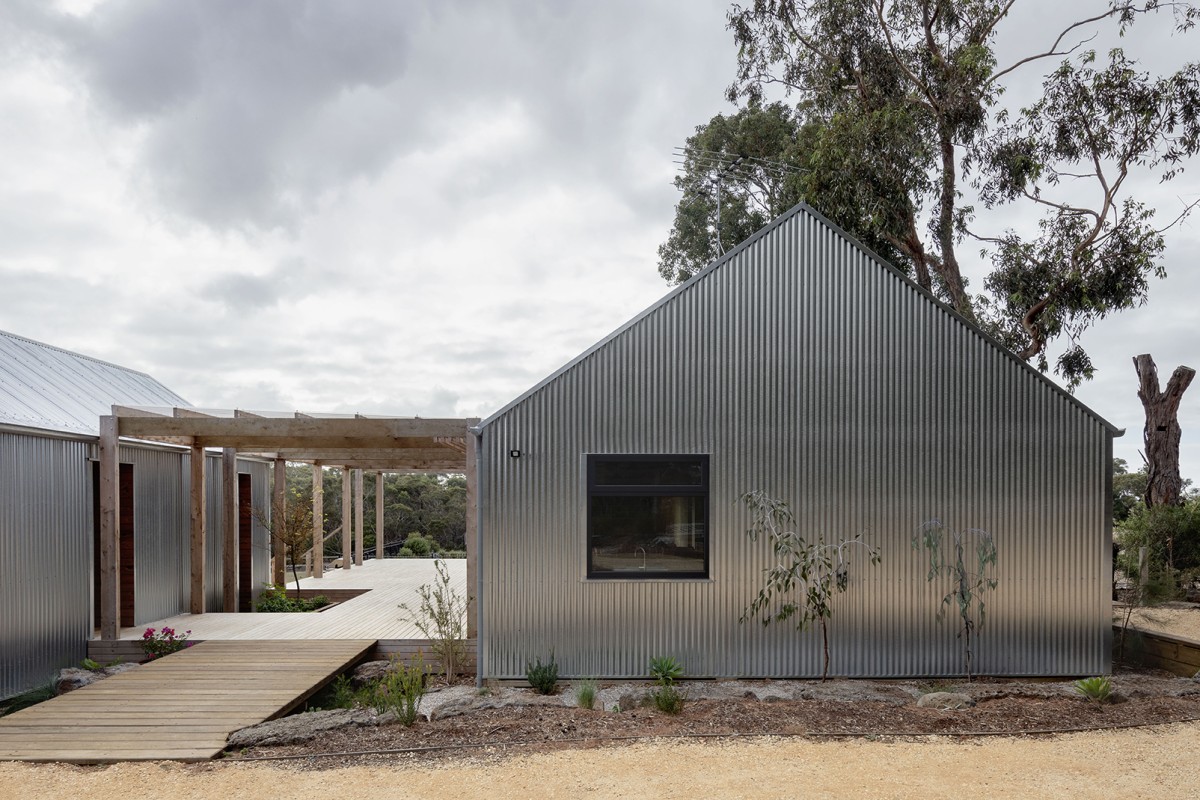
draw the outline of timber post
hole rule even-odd
[[[120,599],[119,496],[119,425],[117,416],[101,416],[100,421],[99,452],[100,487],[100,551],[98,555],[100,566],[100,628],[102,640],[112,641],[120,638]]]

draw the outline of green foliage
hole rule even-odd
[[[1154,506],[1150,508],[1139,506],[1122,522],[1116,536],[1122,548],[1118,564],[1131,579],[1138,580],[1137,561],[1140,548],[1147,547],[1151,573],[1175,577],[1179,581],[1186,580],[1200,572],[1200,498],[1190,496],[1181,506]]]
[[[54,682],[50,682],[42,686],[0,701],[0,717],[28,708],[55,697],[56,693]]]
[[[193,643],[188,641],[191,631],[186,631],[182,634],[178,634],[175,630],[169,627],[164,627],[160,629],[150,628],[145,629],[141,642],[141,647],[150,660],[174,653],[192,646]]]
[[[535,662],[527,662],[526,677],[532,688],[540,694],[549,695],[555,692],[558,681],[558,666],[552,651],[548,661],[543,663],[539,656]]]
[[[1112,687],[1110,679],[1106,676],[1099,676],[1076,680],[1073,685],[1076,691],[1093,702],[1102,703],[1110,701],[1112,697]]]
[[[652,658],[650,662],[650,676],[661,685],[668,685],[672,684],[681,678],[684,670],[677,660],[672,657],[661,656]]]
[[[929,566],[926,578],[930,583],[943,576],[949,579],[951,587],[944,596],[937,612],[937,619],[941,622],[947,608],[954,608],[959,615],[960,625],[958,636],[963,645],[965,674],[969,681],[972,676],[972,637],[983,624],[986,616],[986,593],[997,588],[995,573],[997,554],[995,540],[989,532],[975,528],[958,531],[947,528],[940,520],[934,519],[921,525],[912,542],[913,549],[926,551]]]
[[[820,624],[823,644],[823,680],[829,675],[828,622],[833,614],[833,600],[836,595],[847,591],[850,586],[850,567],[854,551],[859,548],[873,566],[881,561],[878,550],[864,542],[861,534],[827,543],[819,532],[811,543],[790,527],[796,523],[788,505],[759,490],[744,494],[741,499],[753,513],[753,522],[747,533],[752,543],[762,537],[769,540],[776,563],[764,570],[764,586],[740,618],[741,623],[756,616],[764,625],[793,619],[798,630],[805,630],[813,621]]]
[[[405,604],[399,606],[409,614],[408,619],[414,623],[426,638],[432,641],[431,649],[441,663],[444,676],[448,681],[460,671],[466,660],[466,614],[469,598],[462,597],[451,584],[449,573],[444,561],[437,559],[434,564],[437,577],[433,585],[424,584],[417,588],[421,603],[415,612]]]
[[[1127,462],[1120,458],[1113,458],[1113,517],[1114,523],[1120,523],[1127,519],[1135,510],[1144,506],[1144,497],[1147,489],[1148,477],[1144,469],[1134,473],[1129,472]]]
[[[689,141],[680,188],[684,191],[670,239],[660,250],[660,271],[674,282],[694,271],[716,220],[708,186],[715,172],[741,155],[758,169],[765,161],[783,162],[786,190],[797,194],[913,276],[921,286],[997,336],[1020,357],[1049,370],[1048,347],[1064,345],[1052,368],[1072,387],[1091,376],[1093,363],[1078,342],[1082,332],[1113,312],[1145,303],[1150,280],[1163,275],[1164,230],[1179,221],[1155,222],[1153,210],[1130,195],[1129,173],[1170,181],[1200,148],[1200,66],[1191,63],[1172,75],[1148,76],[1118,49],[1101,58],[1079,48],[1101,24],[1124,31],[1137,18],[1172,9],[1180,32],[1193,26],[1198,9],[1189,4],[1115,2],[1078,28],[1068,28],[1058,50],[1028,53],[1021,63],[1000,64],[995,51],[997,31],[1010,21],[1006,0],[930,4],[925,0],[867,3],[860,0],[757,0],[734,6],[728,16],[739,62],[728,99],[746,103],[736,115],[714,118]],[[1038,101],[1024,110],[1003,107],[1005,84],[1032,70],[1045,74]],[[960,264],[963,240],[983,242],[983,268]],[[784,195],[734,169],[742,194]],[[781,88],[800,97],[795,110],[762,105]],[[1031,236],[1004,227],[1016,216],[1041,218]],[[982,291],[969,292],[964,272],[983,273]],[[729,205],[732,222],[754,221],[735,201]]]
[[[650,674],[655,679],[657,686],[649,694],[652,701],[659,710],[672,715],[681,713],[684,702],[684,695],[675,684],[683,675],[682,665],[672,657],[660,657],[653,657],[650,662]]]
[[[598,687],[595,679],[589,677],[581,680],[576,689],[576,698],[579,708],[590,709],[594,708]]]
[[[97,671],[101,670],[105,667],[95,660],[89,658],[85,658],[80,662],[82,668],[91,671]]]
[[[255,604],[255,611],[261,613],[293,613],[312,612],[331,604],[330,600],[322,594],[311,598],[289,597],[285,588],[281,586],[267,585]]]
[[[406,664],[393,657],[391,667],[387,673],[374,687],[373,705],[380,714],[393,710],[401,723],[407,727],[412,725],[418,718],[420,704],[425,694],[428,671],[419,653],[410,663]]]
[[[432,545],[430,541],[418,535],[410,534],[403,545],[417,557],[424,557],[429,555],[432,550]]]
[[[412,558],[416,557],[416,553],[407,546],[402,546],[397,552],[397,557],[404,558]]]

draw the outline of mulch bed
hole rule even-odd
[[[1179,695],[1138,693],[1117,702],[1101,704],[1070,696],[1044,697],[1035,692],[1023,695],[1020,683],[1013,682],[1011,690],[980,699],[974,708],[948,711],[869,700],[759,700],[747,697],[687,701],[681,714],[672,716],[646,706],[614,713],[563,706],[536,705],[483,709],[452,717],[419,722],[409,728],[396,724],[334,730],[309,743],[255,748],[227,754],[230,759],[313,756],[413,749],[410,758],[429,759],[477,754],[500,755],[566,747],[590,747],[649,737],[744,735],[860,736],[865,738],[984,734],[1035,735],[1067,730],[1114,728],[1200,719],[1200,693]],[[313,767],[332,767],[331,759],[313,758]],[[370,759],[341,757],[337,765]]]

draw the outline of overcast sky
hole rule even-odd
[[[657,273],[655,249],[669,230],[676,196],[671,149],[716,112],[733,110],[722,98],[734,70],[735,52],[719,0],[439,1],[196,0],[0,1],[0,329],[148,372],[200,407],[486,417],[668,291]],[[1165,378],[1178,363],[1199,367],[1195,309],[1200,298],[1200,217],[1169,235],[1168,279],[1153,286],[1150,306],[1112,317],[1085,339],[1101,371],[1077,396],[1127,432],[1116,452],[1138,465],[1142,418],[1130,356],[1150,351]],[[1026,54],[1039,33],[1052,40],[1053,15],[1100,10],[1106,4],[1077,2],[1071,10],[1026,2],[1005,28],[1004,52]],[[1134,54],[1168,68],[1199,43],[1169,36],[1169,27],[1146,25],[1123,43]],[[1184,474],[1200,479],[1200,392],[1195,385],[1182,408]],[[1198,193],[1196,171],[1168,186],[1143,188],[1166,216]],[[1008,94],[1010,102],[1033,96],[1039,69]]]

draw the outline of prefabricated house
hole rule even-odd
[[[851,562],[850,589],[836,597],[830,624],[831,674],[860,677],[956,675],[964,670],[955,611],[938,621],[947,582],[927,579],[928,555],[912,545],[921,524],[938,518],[951,530],[984,529],[997,545],[996,579],[975,644],[974,671],[994,675],[1091,675],[1111,670],[1111,452],[1114,427],[917,286],[811,208],[801,204],[478,426],[479,467],[479,669],[486,678],[521,678],[529,661],[553,653],[564,676],[645,677],[650,657],[674,656],[691,676],[802,677],[822,674],[820,632],[742,619],[772,561],[768,543],[748,540],[751,517],[739,497],[758,490],[789,504],[801,535],[826,541],[859,534],[880,552],[880,563]]]
[[[114,405],[186,407],[187,402],[148,375],[0,331],[0,699],[48,682],[59,668],[78,664],[85,656],[97,622],[96,498],[99,419]],[[189,449],[123,439],[119,446],[121,509],[120,531],[121,625],[136,626],[189,610]],[[248,607],[269,577],[269,533],[247,513],[238,521],[239,606]],[[253,459],[238,459],[239,501],[246,509],[268,507],[271,463]],[[216,534],[206,539],[206,606],[222,607],[222,535]],[[222,506],[219,454],[206,458],[208,515],[219,532]]]

